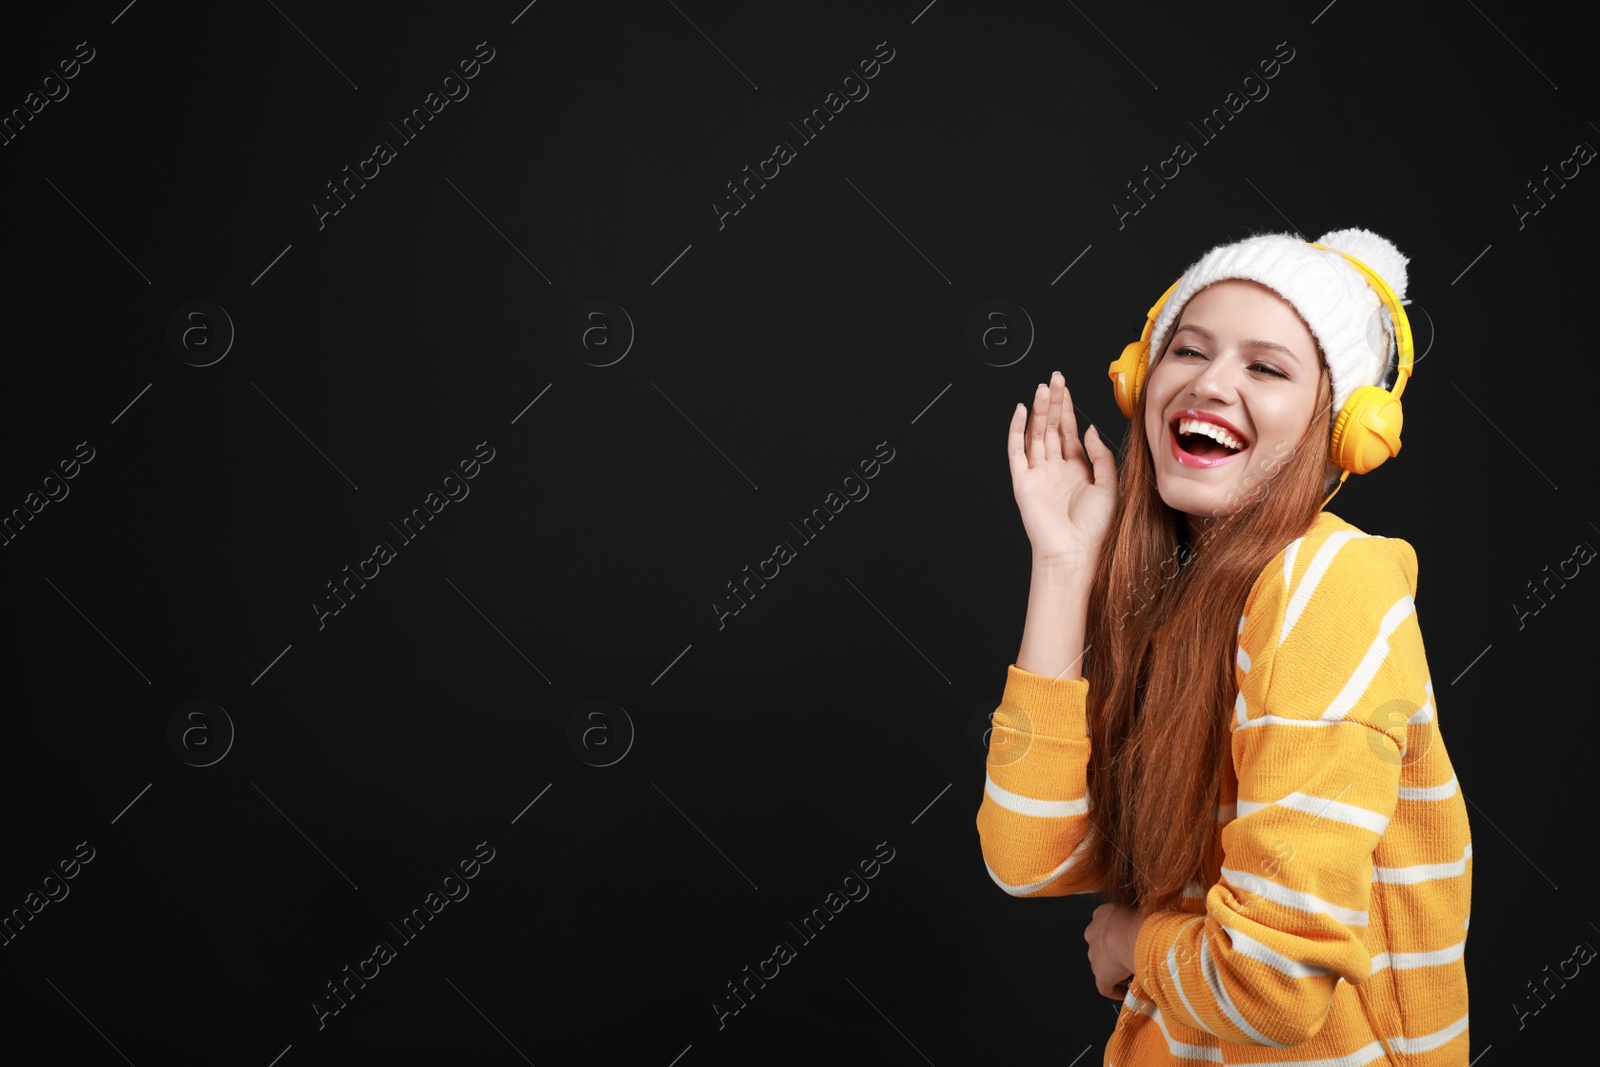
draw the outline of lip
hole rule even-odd
[[[1243,455],[1248,448],[1222,456],[1209,458],[1192,455],[1184,451],[1177,445],[1175,433],[1170,423],[1167,428],[1171,453],[1175,461],[1186,467],[1207,469],[1221,466]]]

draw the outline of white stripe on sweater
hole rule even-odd
[[[1413,1054],[1425,1052],[1447,1043],[1468,1027],[1468,1014],[1464,1013],[1460,1018],[1443,1028],[1432,1033],[1412,1038],[1397,1036],[1390,1038],[1391,1045],[1402,1054]]]
[[[1330,969],[1293,960],[1279,953],[1262,943],[1229,927],[1222,927],[1229,936],[1233,951],[1244,957],[1264,964],[1290,977],[1326,977],[1337,973]]]
[[[1215,1036],[1221,1036],[1206,1026],[1188,998],[1182,984],[1176,959],[1176,943],[1170,948],[1166,958],[1168,971],[1174,986],[1185,1008],[1202,1030]],[[1197,922],[1203,922],[1203,916],[1187,923],[1180,929],[1178,937],[1182,937],[1184,931]]]
[[[1366,727],[1367,724],[1359,720],[1345,719],[1339,720],[1303,719],[1267,714],[1239,723],[1239,728],[1245,728],[1269,725],[1300,726],[1325,726],[1354,725]]]
[[[1373,973],[1388,967],[1398,970],[1404,970],[1443,965],[1461,959],[1464,952],[1465,939],[1443,949],[1421,952],[1399,953],[1382,952],[1372,957],[1371,969]]]
[[[1079,862],[1088,851],[1091,838],[1086,834],[1084,838],[1068,857],[1044,878],[1031,883],[1016,885],[1009,884],[1000,879],[985,859],[985,867],[995,884],[1012,896],[1025,896],[1045,887],[1059,878]]]
[[[1131,987],[1124,999],[1124,1005],[1131,1010],[1149,1017],[1155,1022],[1163,1036],[1171,1056],[1181,1059],[1195,1059],[1219,1064],[1223,1062],[1221,1051],[1218,1047],[1189,1044],[1174,1039],[1155,1002],[1144,1000],[1132,994]]]
[[[1460,876],[1465,872],[1467,860],[1472,856],[1472,847],[1469,841],[1464,847],[1461,859],[1443,863],[1411,865],[1400,867],[1386,867],[1374,866],[1372,881],[1389,884],[1411,884]]]
[[[1356,805],[1341,802],[1296,791],[1276,801],[1271,802],[1237,801],[1237,812],[1241,818],[1260,809],[1275,804],[1280,807],[1361,827],[1382,835],[1389,821],[1388,817]]]
[[[1376,1041],[1369,1041],[1361,1048],[1355,1049],[1354,1053],[1347,1053],[1342,1056],[1331,1056],[1324,1059],[1254,1059],[1250,1062],[1258,1067],[1365,1067],[1372,1062],[1384,1060],[1384,1047]]]
[[[986,772],[985,793],[999,806],[1011,812],[1036,817],[1066,817],[1085,814],[1088,809],[1087,797],[1067,800],[1049,800],[1034,798],[1010,791],[996,783]]]
[[[1437,786],[1425,787],[1401,786],[1398,790],[1398,796],[1401,800],[1424,801],[1431,801],[1445,799],[1454,795],[1458,789],[1458,780],[1454,772],[1449,780]]]
[[[1320,716],[1324,719],[1342,719],[1367,689],[1389,653],[1389,636],[1414,609],[1413,599],[1409,593],[1403,595],[1383,616],[1376,635],[1347,682],[1330,705]]]
[[[1425,683],[1425,701],[1422,707],[1408,719],[1408,723],[1426,722],[1434,720],[1434,713],[1432,704],[1433,696],[1431,677]]]
[[[1299,583],[1294,588],[1285,612],[1277,643],[1280,647],[1317,589],[1318,584],[1340,548],[1349,540],[1370,536],[1353,530],[1338,530],[1328,535],[1320,546]],[[1293,557],[1285,555],[1286,579]],[[1286,591],[1290,588],[1286,581]]]
[[[1366,927],[1368,923],[1367,911],[1347,908],[1327,901],[1311,893],[1289,889],[1246,872],[1223,867],[1220,872],[1235,890],[1256,895],[1272,902],[1308,914],[1325,914],[1348,926]]]
[[[1213,996],[1223,1013],[1245,1034],[1253,1041],[1259,1044],[1280,1048],[1288,1046],[1268,1038],[1247,1021],[1234,1004],[1222,983],[1209,950],[1209,942],[1202,933],[1199,963],[1201,971]]]

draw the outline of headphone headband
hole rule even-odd
[[[1397,370],[1395,384],[1387,390],[1399,399],[1413,371],[1413,340],[1408,317],[1399,298],[1387,281],[1360,260],[1346,252],[1313,242],[1306,242],[1314,247],[1339,253],[1362,273],[1379,296],[1381,303],[1389,309],[1397,358]]]

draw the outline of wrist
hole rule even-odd
[[[1050,587],[1065,587],[1081,593],[1086,598],[1092,584],[1094,573],[1094,562],[1078,555],[1036,554],[1032,557],[1032,572],[1035,579]]]
[[[1079,551],[1068,551],[1034,550],[1031,556],[1034,567],[1055,570],[1082,571],[1092,572],[1093,567],[1097,554],[1090,554]]]

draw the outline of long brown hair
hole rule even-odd
[[[1089,680],[1088,714],[1092,751],[1087,774],[1094,856],[1105,875],[1101,895],[1111,902],[1145,912],[1171,907],[1191,881],[1205,888],[1229,722],[1236,694],[1233,670],[1239,619],[1252,586],[1272,557],[1311,525],[1338,469],[1328,460],[1331,423],[1329,375],[1319,347],[1321,370],[1313,416],[1297,444],[1276,456],[1253,457],[1248,488],[1231,514],[1205,516],[1191,546],[1184,515],[1161,500],[1144,424],[1149,388],[1141,389],[1124,441],[1117,505],[1099,555],[1089,603],[1084,676]]]

